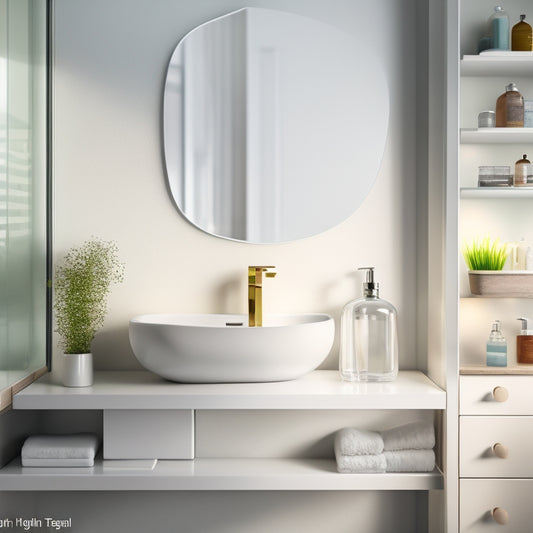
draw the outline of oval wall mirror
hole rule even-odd
[[[169,188],[177,208],[192,223],[208,233],[229,239],[257,243],[276,243],[296,240],[320,233],[344,221],[361,205],[373,185],[380,166],[387,136],[389,109],[388,88],[384,72],[369,50],[350,35],[330,25],[302,16],[267,9],[246,8],[198,26],[179,42],[171,58],[164,91],[164,148]]]

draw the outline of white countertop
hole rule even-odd
[[[297,380],[271,383],[201,384],[181,384],[167,381],[147,371],[103,371],[95,372],[94,386],[83,388],[68,388],[51,382],[50,375],[46,375],[15,395],[13,401],[13,409],[201,409],[446,409],[446,393],[420,371],[400,371],[396,381],[379,383],[350,383],[341,381],[338,371],[328,370],[316,370]]]

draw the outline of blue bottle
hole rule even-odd
[[[501,331],[500,320],[495,320],[493,324],[490,336],[487,342],[486,362],[487,366],[498,367],[507,367],[507,342]]]
[[[509,50],[509,19],[507,14],[501,6],[496,6],[492,15],[489,20],[490,30],[492,37],[492,48],[500,50]]]

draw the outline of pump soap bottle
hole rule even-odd
[[[530,321],[528,318],[522,317],[517,319],[522,322],[522,328],[520,333],[517,337],[517,362],[520,363],[533,364],[533,330],[531,330],[529,325]]]
[[[498,367],[507,367],[507,342],[501,331],[500,320],[495,320],[493,324],[489,339],[488,338],[486,349],[486,362],[487,366]]]
[[[342,379],[346,381],[392,381],[397,377],[398,368],[397,312],[393,305],[379,297],[379,284],[374,282],[374,267],[363,267],[358,270],[367,270],[366,281],[363,285],[364,297],[350,302],[344,307],[341,318],[341,336],[339,368]]]

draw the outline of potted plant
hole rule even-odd
[[[498,239],[492,240],[487,236],[481,240],[475,239],[470,246],[465,245],[463,249],[463,255],[469,270],[469,281],[471,293],[475,295],[508,297],[533,295],[532,279],[531,275],[522,271],[507,270],[503,271],[510,249],[507,243],[500,244]]]
[[[115,243],[93,239],[86,242],[79,247],[72,248],[65,256],[62,263],[58,264],[55,270],[55,296],[54,305],[56,320],[56,330],[61,337],[60,345],[64,352],[63,371],[63,382],[65,386],[79,387],[92,385],[93,370],[91,344],[96,333],[103,325],[107,311],[107,299],[112,283],[123,282],[124,266],[118,261],[117,254],[118,249]]]

